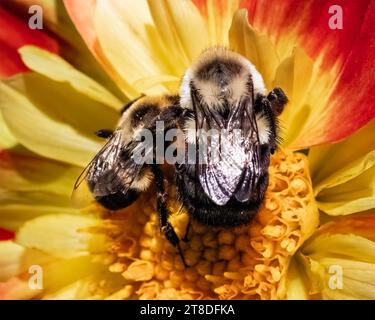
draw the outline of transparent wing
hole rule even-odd
[[[231,110],[228,119],[224,119],[214,110],[203,103],[202,102],[197,91],[192,90],[192,97],[193,105],[196,115],[197,131],[197,142],[199,142],[199,152],[200,156],[196,171],[202,187],[207,195],[218,205],[224,205],[234,196],[239,201],[244,202],[248,200],[257,182],[260,168],[259,159],[259,141],[253,107],[253,101],[251,96],[245,97],[235,106]],[[212,136],[212,129],[217,130],[216,136]],[[203,135],[211,130],[211,135],[205,136]]]
[[[240,136],[234,143],[238,149],[242,150],[243,160],[241,170],[241,177],[237,187],[233,195],[234,195],[237,200],[241,202],[246,202],[251,198],[253,194],[257,192],[259,179],[263,174],[265,169],[261,162],[261,148],[259,140],[258,131],[255,113],[253,109],[253,100],[249,97],[244,97],[240,102],[238,106],[235,110],[229,121],[229,131],[233,131],[236,128],[240,128],[239,132]]]
[[[120,192],[126,194],[133,182],[139,174],[144,164],[144,163],[136,161],[132,155],[139,143],[135,142],[131,142],[127,144],[124,143],[123,134],[123,130],[116,130],[103,147],[96,155],[78,178],[75,184],[73,194],[73,199],[80,199],[82,194],[87,194],[87,189],[96,198]],[[88,197],[84,196],[85,200]]]

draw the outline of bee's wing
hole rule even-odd
[[[74,187],[73,198],[81,198],[75,196],[79,189],[88,188],[91,194],[95,197],[100,197],[119,192],[126,194],[133,182],[135,180],[143,166],[143,163],[138,163],[132,158],[132,154],[137,145],[135,141],[125,145],[123,137],[123,130],[116,130],[111,137],[103,147],[96,155],[79,177]]]
[[[107,148],[108,149],[111,145],[113,136],[108,139],[104,146],[101,149],[94,157],[81,173],[75,182],[71,198],[73,206],[79,208],[83,208],[88,206],[96,200],[93,197],[92,193],[88,184],[88,177],[93,175],[93,172],[95,169],[96,164],[98,160]]]
[[[259,185],[259,178],[264,175],[265,168],[261,162],[261,147],[258,133],[259,133],[256,120],[256,115],[253,106],[253,99],[250,97],[244,97],[239,103],[237,108],[234,109],[229,121],[229,130],[233,130],[233,128],[240,128],[241,135],[241,139],[238,140],[237,145],[242,151],[244,155],[244,161],[242,164],[242,171],[240,180],[234,194],[236,199],[241,202],[246,202],[253,196],[257,196]]]
[[[252,97],[244,97],[236,107],[232,109],[227,124],[216,111],[204,104],[198,96],[197,92],[192,89],[192,101],[196,114],[197,130],[203,129],[206,133],[209,129],[226,130],[219,133],[220,138],[212,139],[207,139],[204,149],[205,154],[203,158],[206,162],[197,164],[197,172],[200,183],[206,194],[218,205],[225,205],[231,197],[235,196],[237,200],[244,202],[248,200],[256,182],[259,163],[258,159],[259,139],[257,133],[255,118],[252,108]],[[198,140],[200,134],[198,130]]]
[[[86,179],[93,167],[97,161],[97,160],[106,149],[110,147],[110,145],[112,142],[113,136],[110,138],[109,138],[105,144],[101,149],[94,157],[82,172],[77,179],[74,185],[74,190],[77,190],[82,184]],[[114,136],[116,133],[115,131]]]

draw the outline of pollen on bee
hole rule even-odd
[[[109,267],[110,272],[121,274],[126,280],[126,285],[131,285],[132,290],[125,290],[128,298],[135,299],[161,299],[167,297],[171,299],[266,299],[285,298],[286,293],[282,281],[292,256],[310,234],[314,231],[318,224],[318,217],[305,155],[280,150],[271,158],[270,171],[270,180],[263,205],[255,220],[250,225],[232,229],[212,228],[193,222],[188,243],[181,242],[183,254],[188,267],[184,266],[176,249],[165,238],[159,229],[159,220],[154,205],[155,197],[145,194],[132,208],[119,212],[114,220],[113,215],[102,215],[108,226],[107,236],[111,244],[108,253],[114,257]],[[173,215],[171,221],[180,239],[184,234],[188,220],[186,213],[173,214],[179,212],[180,204],[176,203],[169,205]]]

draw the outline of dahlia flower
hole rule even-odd
[[[375,63],[374,34],[375,2],[338,0],[334,3],[343,9],[344,25],[342,30],[331,30],[328,25],[331,1],[189,0],[77,0],[51,1],[11,0],[0,6],[0,298],[7,299],[375,299],[375,121],[373,73]],[[71,197],[74,181],[103,143],[93,134],[97,129],[114,127],[124,103],[144,93],[150,95],[177,92],[181,77],[191,62],[206,48],[213,45],[227,46],[249,59],[261,74],[268,89],[278,86],[284,89],[290,100],[281,117],[283,144],[271,159],[269,186],[260,212],[251,225],[233,229],[210,228],[193,222],[190,241],[181,245],[189,267],[185,268],[177,252],[160,233],[154,195],[151,191],[131,206],[118,212],[110,212],[95,204],[80,209],[72,206]],[[171,185],[169,192],[173,226],[181,237],[187,223],[187,214],[174,197],[174,189]],[[43,7],[44,30],[32,30],[27,27],[28,6],[35,3]],[[42,272],[42,285],[34,287],[29,284],[36,265]]]

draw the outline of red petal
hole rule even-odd
[[[58,45],[56,41],[40,30],[33,30],[28,27],[28,23],[12,15],[0,6],[0,57],[1,61],[0,72],[0,77],[4,77],[11,76],[19,72],[23,72],[28,69],[22,62],[17,51],[21,47],[28,44],[34,45],[50,51],[56,53],[58,52]]]
[[[299,45],[313,58],[323,57],[322,69],[330,73],[334,65],[339,72],[334,90],[325,112],[316,117],[316,122],[309,132],[308,136],[301,136],[294,147],[307,147],[312,145],[338,141],[346,137],[363,126],[375,117],[373,73],[375,65],[375,29],[373,25],[375,18],[375,2],[370,0],[335,0],[282,0],[278,1],[270,0],[242,0],[240,6],[248,8],[250,23],[257,29],[270,35],[276,40],[285,37],[290,38],[293,43],[295,37]],[[333,5],[340,5],[343,10],[343,30],[330,30],[328,21],[331,16],[328,9]],[[207,0],[194,0],[201,11],[205,14]]]
[[[1,228],[0,229],[0,241],[4,241],[13,240],[15,237],[15,233],[11,231]]]
[[[330,49],[325,56],[326,62],[332,64],[340,57],[347,57],[351,51],[354,43],[363,23],[365,15],[371,11],[370,6],[370,0],[362,0],[358,1],[348,0],[338,0],[333,2],[330,0],[286,0],[278,1],[266,0],[250,1],[241,1],[241,6],[249,9],[249,19],[253,26],[261,30],[265,30],[270,34],[275,35],[277,38],[282,37],[291,32],[296,31],[300,37],[300,43],[309,54],[313,57],[319,56],[325,46]],[[338,5],[342,7],[344,24],[342,30],[333,30],[329,28],[328,22],[332,14],[329,13],[329,8],[334,5]]]
[[[27,68],[22,61],[18,53],[13,49],[8,46],[2,42],[0,42],[0,78],[3,77],[9,77],[20,72],[24,72],[28,70]]]
[[[321,130],[320,138],[310,142],[310,144],[316,144],[326,142],[335,142],[343,139],[366,124],[375,117],[375,93],[374,77],[373,73],[375,69],[375,52],[374,48],[375,38],[375,31],[374,27],[375,15],[375,2],[372,2],[365,15],[361,17],[363,19],[361,28],[356,31],[355,39],[350,48],[342,48],[344,55],[348,52],[337,84],[331,98],[331,102],[327,107],[330,111],[329,117],[324,117],[320,126],[315,128],[311,135],[318,137]]]

